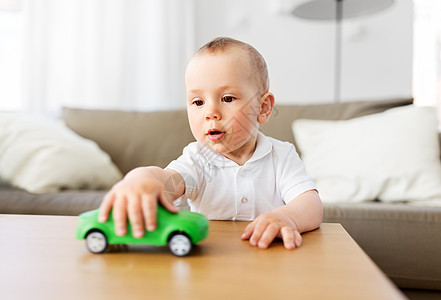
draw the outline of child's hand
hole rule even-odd
[[[180,210],[164,197],[164,184],[154,176],[151,176],[143,170],[138,170],[130,173],[122,180],[113,186],[113,187],[106,195],[100,206],[99,222],[103,222],[107,221],[110,210],[113,210],[113,216],[116,234],[120,236],[127,234],[127,217],[131,224],[133,237],[140,238],[144,235],[146,229],[150,231],[156,230],[156,219],[158,200],[169,212],[177,212]]]
[[[244,240],[248,239],[251,245],[264,249],[269,247],[269,246],[276,237],[282,238],[285,249],[293,249],[300,246],[302,241],[302,238],[298,230],[296,225],[291,218],[281,213],[273,211],[259,216],[245,228],[244,232],[241,237]]]

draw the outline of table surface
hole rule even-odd
[[[318,230],[303,234],[303,246],[292,251],[285,250],[281,242],[277,241],[267,250],[258,249],[241,240],[240,235],[248,222],[210,221],[210,236],[196,246],[189,257],[174,257],[166,247],[139,246],[117,247],[108,253],[97,255],[89,253],[84,242],[73,239],[78,217],[56,216],[0,215],[0,294],[2,299],[153,299],[239,299],[286,299],[290,298],[305,299],[405,299],[403,295],[361,249],[340,224],[322,224]]]

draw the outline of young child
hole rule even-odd
[[[266,249],[276,237],[282,238],[285,248],[290,249],[300,246],[302,239],[300,233],[315,229],[321,224],[323,212],[322,205],[313,181],[306,173],[303,165],[292,144],[267,137],[258,131],[259,125],[268,122],[274,103],[274,95],[269,92],[269,83],[266,63],[258,51],[248,44],[229,38],[218,38],[201,47],[188,64],[185,75],[188,118],[192,132],[197,142],[190,143],[183,151],[183,155],[163,169],[156,167],[143,167],[132,170],[106,194],[100,208],[100,221],[105,222],[112,207],[116,233],[124,236],[127,232],[127,217],[132,225],[132,234],[139,238],[143,236],[145,229],[152,232],[156,227],[156,209],[158,201],[171,212],[177,212],[178,208],[174,204],[176,199],[187,200],[192,211],[200,212],[213,220],[243,220],[252,221],[246,228],[241,238],[248,239],[251,245]]]

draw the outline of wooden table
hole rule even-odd
[[[285,250],[281,242],[277,242],[268,249],[260,250],[239,238],[247,222],[211,221],[209,237],[195,247],[191,256],[179,258],[171,255],[166,247],[139,246],[120,249],[116,249],[112,252],[99,255],[89,254],[84,242],[73,239],[78,217],[14,215],[0,215],[0,299],[199,299],[404,299],[403,295],[357,245],[340,224],[324,224],[317,230],[303,235],[303,245],[293,251]]]

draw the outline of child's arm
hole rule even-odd
[[[113,207],[113,217],[115,224],[115,230],[117,235],[124,236],[127,232],[127,217],[133,227],[133,235],[138,238],[143,237],[146,227],[150,232],[156,229],[156,210],[158,200],[169,212],[178,212],[179,209],[173,205],[173,201],[183,195],[185,191],[185,184],[181,175],[176,171],[169,169],[165,170],[158,167],[141,167],[131,171],[106,194],[100,206],[99,222],[105,222],[108,218],[109,212]]]
[[[319,227],[322,221],[323,215],[323,209],[321,201],[318,194],[315,190],[310,190],[298,196],[286,205],[278,208],[269,213],[266,213],[259,216],[245,228],[242,239],[249,239],[251,245],[261,248],[267,248],[276,237],[282,238],[284,243],[285,248],[290,249],[300,246],[302,239],[300,233],[313,230]]]

